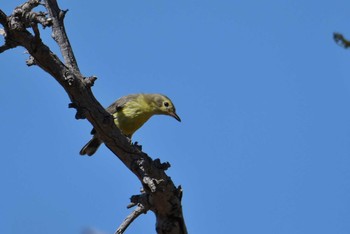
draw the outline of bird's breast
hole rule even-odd
[[[131,137],[134,133],[136,131],[152,116],[151,114],[144,112],[141,111],[137,109],[129,110],[131,109],[126,108],[121,111],[114,114],[114,118],[115,118],[114,122],[123,133],[124,134]]]

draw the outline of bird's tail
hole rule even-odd
[[[97,150],[102,143],[102,141],[98,138],[94,136],[81,150],[80,153],[80,155],[85,155],[92,156]]]

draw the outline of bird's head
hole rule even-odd
[[[170,99],[164,95],[159,94],[155,94],[153,97],[157,108],[157,114],[159,114],[171,116],[177,120],[177,121],[181,122],[181,121],[180,117],[176,114],[176,110],[174,105]]]

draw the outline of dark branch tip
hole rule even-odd
[[[166,170],[171,167],[170,163],[168,162],[161,163],[160,159],[158,158],[153,161],[153,165],[157,168],[165,171]]]
[[[89,77],[85,77],[83,81],[84,81],[84,82],[88,87],[92,87],[97,79],[97,77],[95,76],[91,76]]]
[[[350,41],[346,39],[345,38],[342,34],[338,33],[334,32],[336,33],[333,33],[333,38],[336,43],[337,44],[342,47],[346,48],[350,47]]]
[[[148,206],[149,208],[150,206],[148,199],[148,195],[144,193],[137,195],[132,195],[130,199],[130,203],[128,204],[127,208],[131,208],[135,206],[140,204],[148,210]]]
[[[80,119],[86,119],[85,112],[84,114],[84,109],[80,107],[75,103],[69,103],[68,106],[68,108],[72,108],[76,109],[77,113],[76,113],[75,117],[77,120]]]
[[[69,10],[67,9],[65,10],[61,10],[59,13],[58,17],[61,21],[62,20],[66,17],[65,16]]]
[[[132,202],[127,205],[127,209],[129,209],[137,205],[137,203],[134,203]]]
[[[77,109],[78,108],[77,104],[73,103],[69,103],[68,106],[68,108],[72,108]]]

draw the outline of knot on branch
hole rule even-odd
[[[151,168],[150,164],[152,164],[152,160],[149,158],[139,158],[136,162],[136,166],[142,179],[142,183],[146,186],[143,187],[148,188],[149,188],[152,193],[156,192],[157,190],[157,185],[164,181],[163,179],[150,178],[148,170]]]
[[[145,209],[146,210],[145,213],[149,210],[150,206],[148,198],[148,195],[145,193],[141,193],[143,194],[135,195],[131,196],[130,200],[130,204],[128,204],[127,208],[129,209],[137,205],[142,205]]]
[[[64,74],[64,78],[67,82],[69,86],[72,86],[74,82],[75,78],[72,72],[68,71],[67,70]]]
[[[97,79],[97,77],[95,76],[91,76],[89,77],[85,77],[83,81],[88,87],[92,87],[94,84],[94,83]]]
[[[29,56],[30,57],[26,60],[26,64],[28,67],[31,66],[36,65],[36,62],[34,57],[33,56]]]
[[[170,163],[168,162],[161,163],[160,159],[158,158],[153,161],[153,165],[157,168],[165,171],[166,170],[171,167]]]
[[[76,109],[77,113],[76,113],[75,117],[77,120],[80,119],[86,119],[85,113],[84,109],[80,107],[75,103],[69,103],[68,108],[72,108]]]
[[[136,140],[133,144],[133,146],[139,150],[140,151],[142,151],[142,145],[139,145],[139,144]]]

